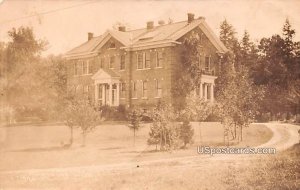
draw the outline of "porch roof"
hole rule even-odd
[[[98,70],[92,77],[92,78],[95,82],[96,83],[115,83],[119,82],[119,80],[120,76],[114,71],[110,69],[106,69],[102,68]]]

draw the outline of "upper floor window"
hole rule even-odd
[[[105,63],[105,59],[106,58],[102,57],[100,59],[100,68],[104,68]]]
[[[82,75],[83,73],[83,69],[82,71],[84,62],[80,60],[80,61],[77,62],[77,69],[78,75]]]
[[[78,65],[79,64],[76,60],[74,63],[74,75],[78,75],[79,74]]]
[[[126,83],[122,82],[124,83],[121,83],[121,87],[120,85],[121,91],[121,98],[125,98],[126,90]]]
[[[150,60],[151,60],[150,57],[150,52],[145,52],[145,63],[144,68],[150,68],[151,67]]]
[[[125,55],[121,55],[120,60],[120,70],[125,70]]]
[[[200,44],[204,44],[203,43],[204,34],[202,33],[198,36],[200,37],[199,42],[200,40]]]
[[[115,61],[115,57],[113,56],[111,56],[109,60],[109,66],[110,70],[112,68],[114,68]]]
[[[88,74],[92,74],[93,73],[93,69],[94,63],[95,62],[94,59],[92,59],[88,61]]]
[[[163,67],[165,54],[165,53],[160,51],[158,52],[157,53],[157,58],[156,67]]]
[[[206,56],[205,59],[205,70],[210,71],[211,70],[210,66],[211,68],[211,57],[210,56]]]
[[[162,90],[161,81],[157,80],[155,80],[155,96],[159,98],[162,96]]]
[[[138,53],[137,56],[137,69],[143,69],[143,60],[144,54],[142,53]]]
[[[142,84],[142,97],[146,98],[147,96],[147,81],[143,81]]]
[[[81,74],[88,74],[89,62],[90,61],[83,61],[82,68],[83,73]]]
[[[197,62],[198,68],[201,68],[201,62],[202,56],[199,52],[197,59],[198,59]]]

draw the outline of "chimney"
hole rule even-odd
[[[119,26],[118,29],[119,31],[124,32],[126,31],[126,27],[124,26]]]
[[[88,35],[88,41],[92,39],[93,37],[93,33],[89,32]]]
[[[154,28],[154,22],[153,21],[149,21],[148,23],[147,21],[147,29],[149,30]]]
[[[159,20],[158,23],[160,26],[164,25],[165,23],[165,21],[163,20]]]
[[[194,14],[190,13],[188,13],[188,23],[191,23],[194,19]]]

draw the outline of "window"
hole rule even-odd
[[[203,35],[205,34],[201,33],[200,36],[200,44],[203,44]]]
[[[143,69],[143,53],[138,53],[137,56],[137,69]]]
[[[150,62],[151,64],[150,59],[150,52],[146,52],[145,55],[145,67],[143,68],[150,68],[151,66]]]
[[[210,70],[210,56],[206,56],[205,59],[205,70],[208,71]]]
[[[121,83],[121,98],[125,98],[126,92],[126,83]]]
[[[75,94],[78,94],[80,91],[80,85],[77,85],[75,88]]]
[[[125,70],[125,55],[121,55],[120,60],[120,70]]]
[[[137,84],[135,80],[133,83],[132,81],[132,98],[137,98]]]
[[[100,59],[100,68],[104,68],[105,62],[105,58],[103,57],[101,58]]]
[[[82,64],[82,70],[83,72],[82,73],[83,75],[88,74],[89,62],[90,61],[83,61]]]
[[[89,60],[88,65],[88,72],[86,73],[91,74],[93,73],[94,60]]]
[[[115,58],[114,56],[111,56],[109,60],[109,67],[110,69],[114,68]]]
[[[161,83],[158,79],[157,81],[156,79],[155,84],[156,97],[159,98],[162,96],[162,88]]]
[[[117,47],[116,46],[114,42],[111,42],[109,46],[109,48],[113,49]]]
[[[78,65],[79,63],[75,61],[74,64],[74,75],[78,75],[79,74],[78,71]]]
[[[81,61],[78,61],[77,65],[77,69],[78,75],[82,75],[83,73],[83,69],[82,71],[83,67],[83,63],[85,62]]]
[[[201,54],[199,52],[198,57],[198,67],[200,70],[201,66]]]
[[[85,85],[83,89],[83,93],[85,94],[89,94],[89,85]]]
[[[157,60],[156,67],[159,67],[157,68],[162,67],[163,67],[163,65],[165,54],[164,52],[157,52]]]
[[[142,97],[146,98],[147,96],[147,81],[143,81],[142,86]]]
[[[98,90],[98,100],[102,100],[102,95],[103,91],[102,93],[103,85],[99,84],[97,84]]]

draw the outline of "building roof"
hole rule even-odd
[[[79,46],[66,53],[65,56],[68,57],[91,54],[96,53],[111,37],[117,40],[124,45],[125,48],[132,47],[139,47],[143,46],[156,45],[166,43],[178,43],[178,39],[197,27],[199,27],[217,49],[219,52],[223,53],[227,51],[226,47],[223,44],[218,38],[212,31],[205,21],[205,18],[201,17],[198,19],[196,19],[189,23],[186,21],[179,22],[155,26],[151,29],[144,28],[135,30],[125,31],[126,32],[115,30],[107,30],[102,36],[95,37]]]

